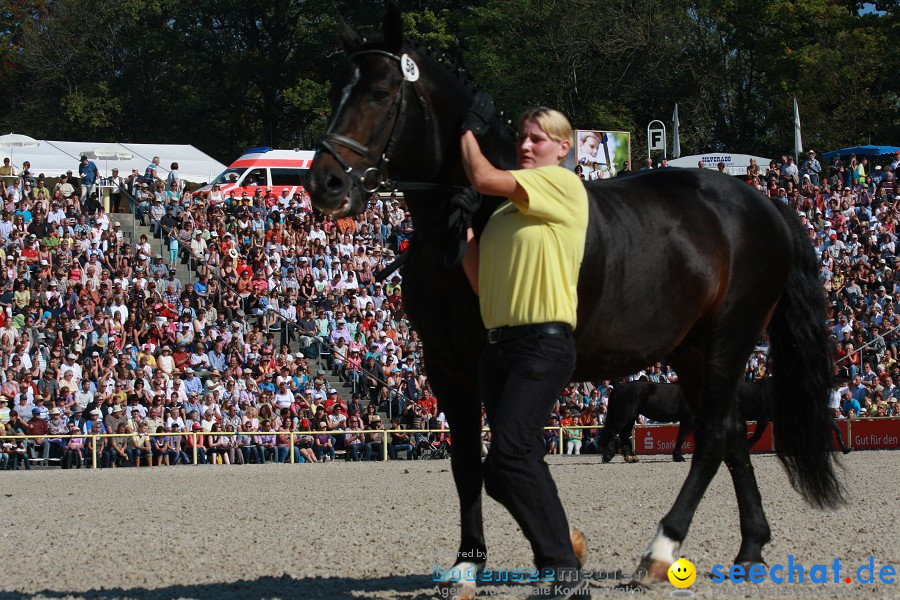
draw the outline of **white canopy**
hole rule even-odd
[[[716,169],[719,162],[725,163],[726,172],[731,175],[745,175],[751,159],[755,159],[760,169],[760,173],[765,173],[766,168],[769,164],[771,159],[752,155],[727,153],[710,153],[683,157],[668,160],[668,164],[673,167],[692,168],[697,168],[699,161],[703,161],[705,168]]]
[[[172,162],[179,163],[179,174],[182,179],[196,183],[209,182],[227,167],[191,145],[151,144],[123,144],[83,141],[76,142],[40,140],[40,146],[16,148],[13,155],[13,163],[18,173],[24,161],[30,161],[32,172],[36,175],[42,173],[48,177],[56,177],[70,170],[77,175],[80,158],[83,154],[91,155],[93,151],[102,150],[104,155],[93,158],[104,177],[109,175],[108,169],[118,168],[122,176],[129,175],[132,169],[137,169],[142,176],[155,155],[160,157],[159,175],[165,178]],[[111,152],[120,158],[107,167],[103,162],[106,156],[111,160]],[[0,159],[10,156],[9,149],[0,147]]]

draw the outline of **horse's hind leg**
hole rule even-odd
[[[735,393],[740,372],[733,363],[728,369],[711,365],[707,367],[701,357],[694,353],[690,361],[685,354],[676,366],[680,375],[680,383],[688,404],[696,414],[695,449],[688,475],[671,509],[660,522],[657,533],[645,551],[633,579],[636,583],[643,584],[668,580],[667,570],[676,559],[697,507],[711,481],[725,457],[728,447],[728,437],[724,425],[735,401]],[[737,363],[734,356],[729,362]]]
[[[746,422],[738,415],[737,411],[733,411],[727,422],[728,443],[729,447],[724,460],[730,472],[738,502],[742,539],[740,550],[734,562],[746,566],[764,562],[762,556],[762,547],[770,541],[770,529],[764,513],[760,494],[750,459],[749,447],[746,442]]]
[[[675,560],[686,535],[696,509],[708,486],[723,460],[726,452],[726,437],[723,433],[721,419],[700,418],[695,433],[695,448],[688,475],[672,508],[660,522],[657,533],[645,551],[634,578],[639,582],[667,581],[667,570]]]
[[[673,454],[673,462],[684,462],[685,460],[682,450],[687,434],[694,426],[694,422],[692,417],[688,417],[682,419],[679,425],[675,447]]]
[[[625,427],[620,431],[620,438],[622,443],[623,455],[626,463],[637,463],[639,460],[634,452],[633,435],[635,424],[635,419],[630,419]]]
[[[615,439],[616,435],[608,423],[605,423],[598,438],[598,450],[601,455],[603,463],[609,463],[615,455]]]

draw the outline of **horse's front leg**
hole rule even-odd
[[[460,505],[460,540],[455,561],[451,568],[443,566],[445,577],[438,583],[456,598],[475,598],[475,575],[485,566],[487,555],[482,512],[482,473],[481,444],[482,410],[474,386],[463,386],[444,374],[437,365],[429,365],[429,380],[438,399],[440,410],[444,412],[450,427],[452,443],[451,456],[451,467]],[[456,578],[450,576],[451,571],[456,573]]]

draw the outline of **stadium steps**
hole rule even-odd
[[[141,235],[145,233],[150,241],[153,256],[160,253],[164,258],[164,263],[168,264],[168,249],[161,239],[153,237],[149,226],[143,226],[129,213],[116,213],[109,215],[112,222],[117,221],[121,223],[123,234],[125,241],[133,246],[139,240]],[[346,400],[350,400],[352,396],[352,385],[331,374],[330,370],[326,368],[324,361],[316,360],[313,372],[320,371],[324,373],[327,387],[332,387],[338,390],[339,395]],[[186,264],[182,264],[179,260],[176,275],[186,286],[192,284],[195,279],[195,275]],[[386,411],[378,411],[384,423],[388,424],[390,420]],[[300,352],[299,343],[295,341],[290,343],[292,352]],[[248,315],[249,320],[256,318]]]

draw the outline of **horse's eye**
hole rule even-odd
[[[381,101],[387,99],[389,95],[388,91],[384,89],[379,89],[375,91],[373,95],[376,100]]]

